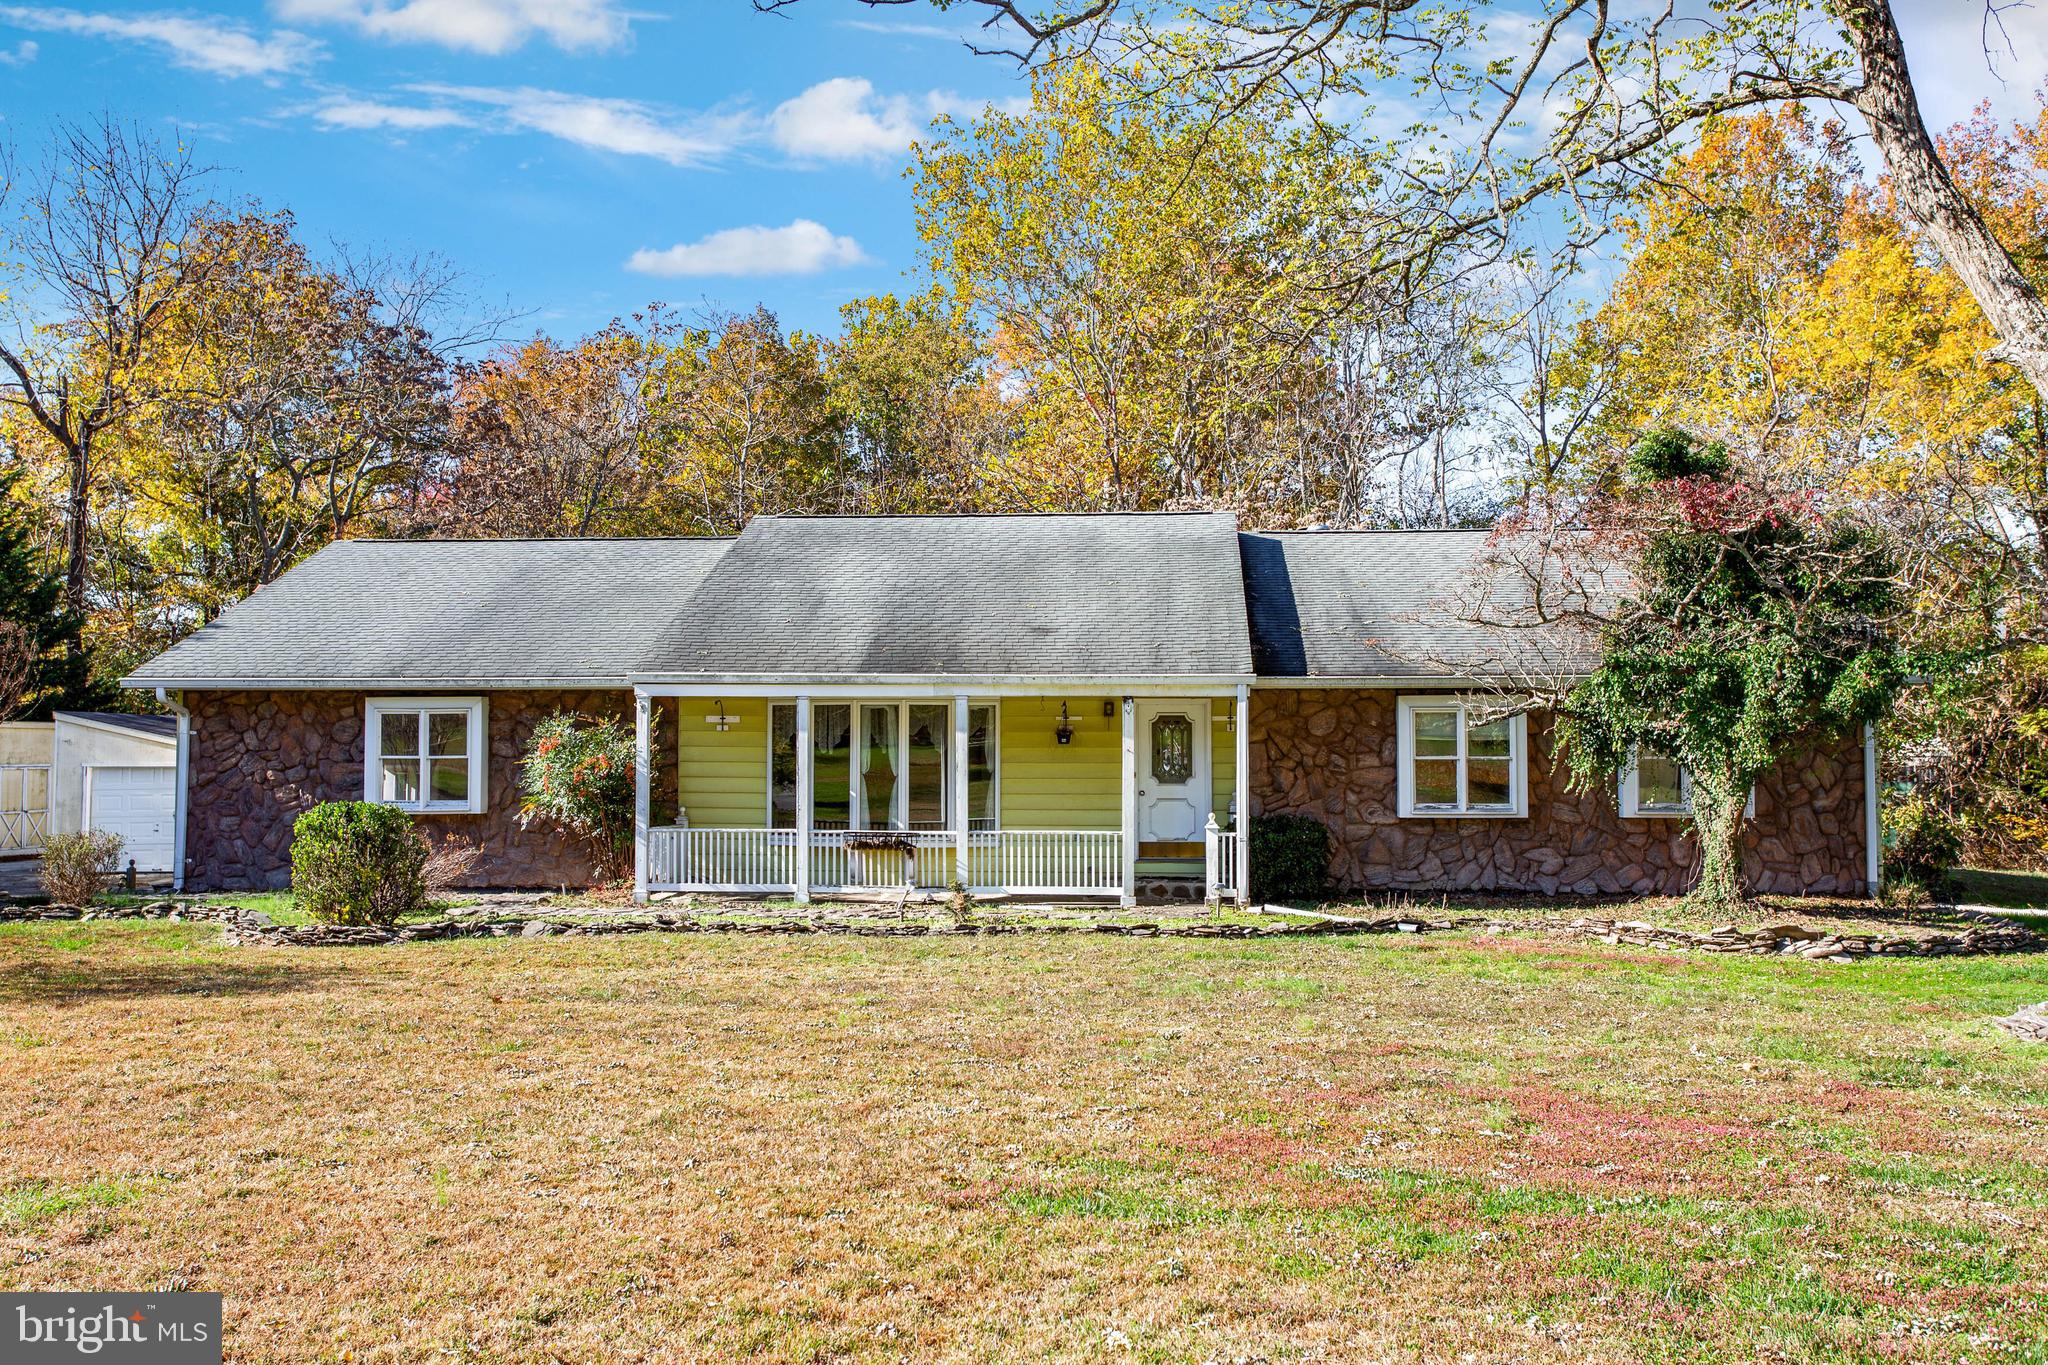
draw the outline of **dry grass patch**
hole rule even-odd
[[[244,1360],[1446,1360],[2041,1360],[2048,1333],[2048,1060],[1988,1024],[2048,988],[2038,959],[1823,964],[1740,958],[1665,960],[1549,941],[1446,937],[1234,942],[1041,937],[977,941],[662,937],[456,943],[322,952],[218,948],[210,928],[97,923],[0,928],[0,1288],[182,1286],[224,1291],[232,1353]]]

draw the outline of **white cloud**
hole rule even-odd
[[[964,27],[958,28],[911,22],[895,22],[853,19],[839,21],[838,27],[884,35],[947,40],[964,42],[976,36],[976,30]]]
[[[940,114],[974,116],[989,106],[989,102],[969,100],[949,92],[934,90],[917,99],[904,95],[878,96],[872,83],[864,78],[840,77],[820,82],[778,106],[768,117],[768,134],[774,145],[792,157],[805,160],[848,161],[882,159],[901,154],[927,129],[931,120]],[[1028,100],[1007,100],[996,106],[1015,113],[1028,107]]]
[[[34,61],[39,51],[39,45],[31,40],[23,40],[11,50],[0,49],[0,66],[20,67]]]
[[[404,94],[425,97],[421,105],[370,95],[336,94],[298,110],[330,129],[415,131],[460,126],[495,132],[535,131],[596,151],[657,159],[682,168],[716,163],[743,149],[769,143],[798,162],[877,160],[901,155],[939,113],[973,116],[990,105],[938,90],[919,96],[879,96],[865,78],[835,78],[812,86],[764,116],[744,110],[676,111],[640,101],[580,95],[531,87],[496,87],[423,83],[402,87]],[[1000,107],[1014,110],[1024,107],[1020,101],[1005,101]]]
[[[637,101],[589,97],[538,89],[423,85],[408,87],[416,93],[493,108],[503,125],[541,132],[584,147],[618,154],[651,157],[679,166],[701,165],[727,154],[744,136],[743,120],[702,116],[679,120]]]
[[[834,234],[816,221],[801,218],[783,227],[750,226],[723,230],[689,243],[658,251],[645,249],[635,252],[626,267],[638,273],[669,277],[796,275],[816,274],[827,269],[869,263],[869,258],[852,237]]]
[[[913,116],[911,102],[903,96],[877,98],[871,81],[860,78],[839,77],[820,82],[778,106],[768,118],[770,136],[775,145],[793,157],[832,160],[858,160],[899,154],[912,143],[922,124]]]
[[[72,9],[0,5],[0,23],[31,30],[140,43],[164,50],[176,65],[230,77],[276,77],[304,67],[321,54],[319,42],[286,29],[260,38],[245,25],[223,19],[166,13],[96,14]]]
[[[471,120],[459,111],[447,108],[402,106],[348,97],[335,97],[313,107],[313,116],[324,128],[353,130],[386,129],[401,132],[470,125]]]
[[[629,36],[629,15],[617,8],[613,0],[273,0],[273,9],[284,18],[297,22],[345,24],[368,36],[397,41],[421,42],[496,55],[515,50],[537,35],[564,51],[615,47]]]

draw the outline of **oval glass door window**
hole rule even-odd
[[[1161,783],[1184,783],[1192,777],[1194,769],[1194,728],[1190,717],[1177,714],[1163,714],[1154,718],[1151,725],[1151,773],[1154,780]]]

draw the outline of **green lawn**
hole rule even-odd
[[[480,940],[341,950],[227,949],[207,925],[99,921],[0,927],[0,1288],[175,1284],[224,1292],[230,1356],[251,1361],[1351,1361],[2048,1361],[2048,1048],[2015,1042],[1992,1019],[2048,995],[2048,959],[2025,957],[1814,963],[1456,934],[1235,942],[1064,935],[969,940],[663,935],[615,939]]]
[[[1958,901],[2010,908],[2048,910],[2048,873],[1979,869],[1963,869],[1951,874],[1954,896]]]

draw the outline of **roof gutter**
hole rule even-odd
[[[1423,687],[1480,688],[1514,685],[1516,677],[1442,674],[1412,674],[1408,675],[1260,675],[1251,684],[1256,689],[1319,689],[1326,688],[1393,689]],[[1559,674],[1561,680],[1579,680],[1590,674]]]
[[[843,673],[839,674],[745,674],[651,675],[632,678],[633,689],[652,695],[718,695],[744,697],[784,697],[799,693],[816,697],[872,697],[881,691],[896,696],[946,697],[961,693],[1169,696],[1201,692],[1224,694],[1253,680],[1250,674],[1182,675],[1012,675]]]
[[[160,696],[167,690],[190,691],[362,691],[400,689],[467,692],[516,690],[627,689],[630,683],[625,675],[589,675],[480,679],[475,676],[394,678],[390,677],[338,678],[272,677],[156,677],[132,675],[119,681],[122,687],[139,690],[152,689]]]

